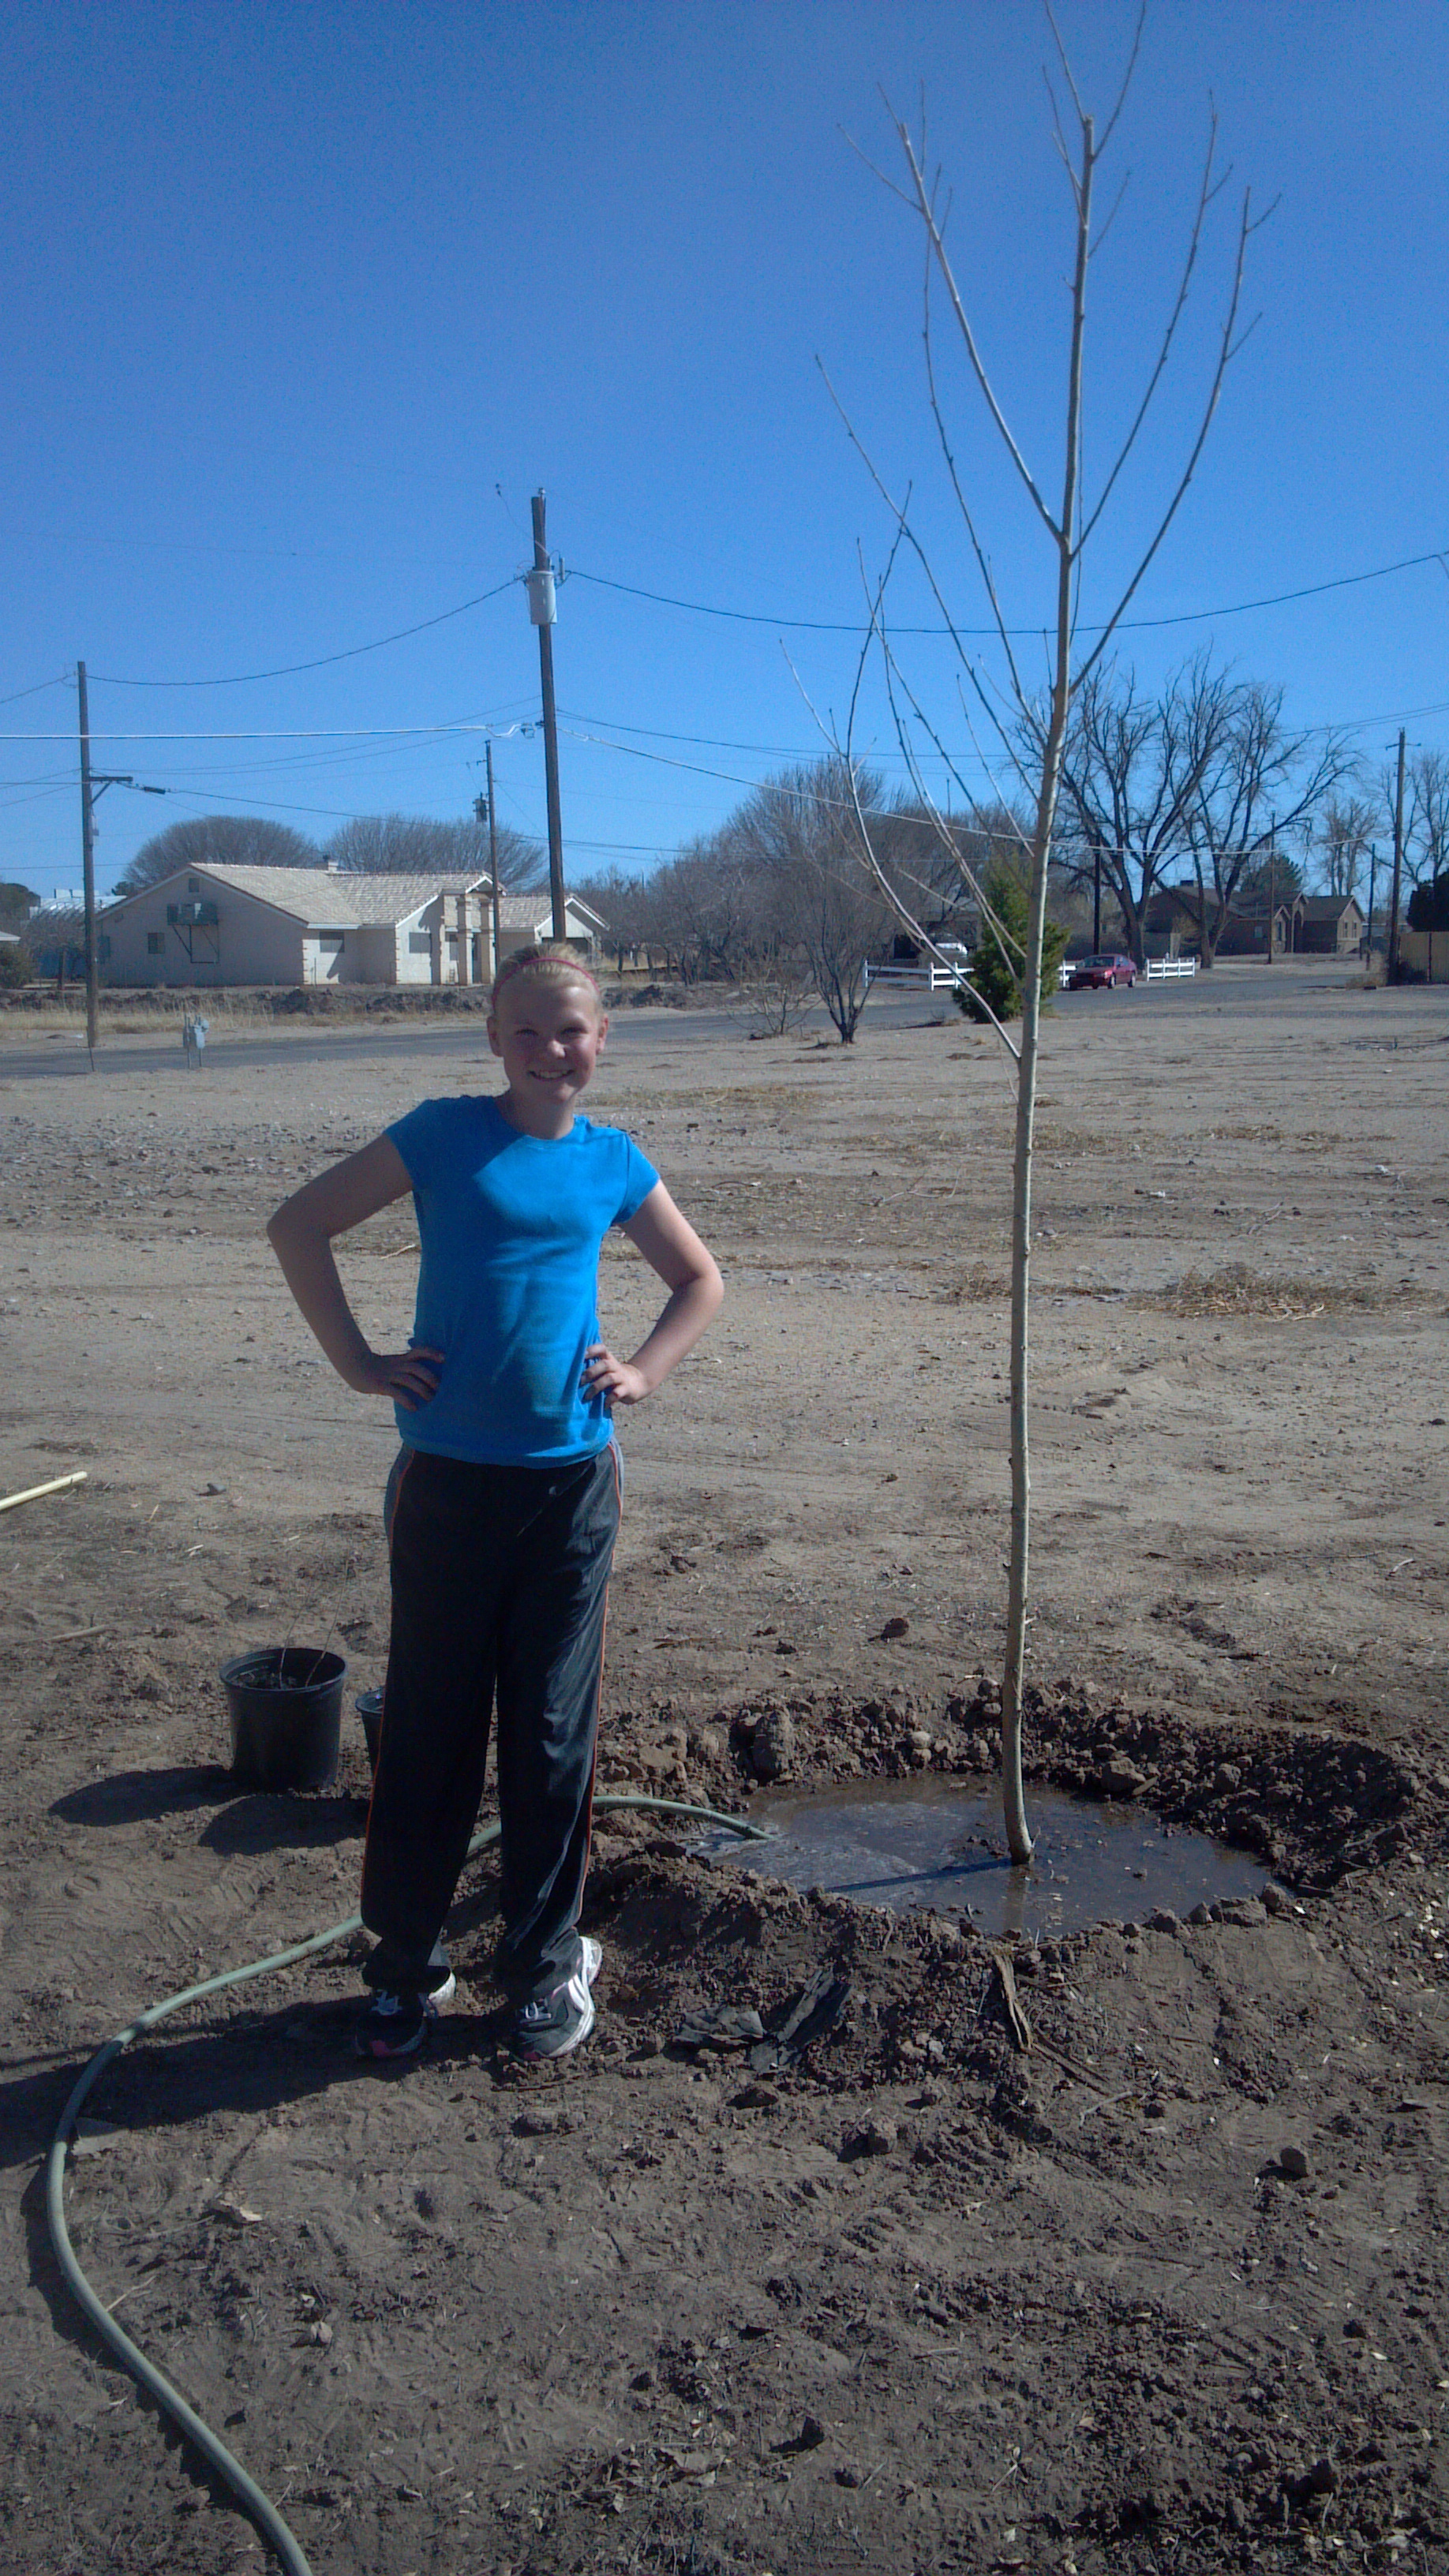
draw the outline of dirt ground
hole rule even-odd
[[[1046,1035],[1037,1202],[1032,1780],[1132,1797],[1253,1851],[1267,1891],[1198,1921],[1104,1922],[1049,1940],[990,1943],[963,1914],[895,1916],[697,1861],[657,1818],[602,1815],[587,1920],[606,1947],[596,2039],[558,2070],[520,2072],[498,2049],[489,1865],[466,1873],[450,1929],[460,1992],[424,2060],[378,2072],[349,2055],[359,1941],[184,2013],[129,2049],[97,2087],[67,2184],[71,2234],[101,2297],[279,2504],[319,2576],[546,2576],[577,2569],[731,2576],[866,2572],[1449,2568],[1448,1492],[1449,1022],[1442,992],[1365,992],[1350,970],[1300,964],[1062,1002]],[[0,1517],[4,2064],[0,2072],[0,2567],[34,2576],[262,2568],[270,2554],[78,2317],[50,2254],[39,2171],[62,2104],[89,2055],[157,1998],[345,1918],[355,1906],[368,1772],[350,1693],[382,1679],[388,1611],[379,1512],[391,1424],[332,1379],[288,1303],[261,1228],[285,1190],[427,1093],[493,1085],[476,1023],[223,1039],[194,1074],[119,1037],[90,1078],[13,1019],[0,1034],[0,1459],[7,1492],[84,1464],[86,1485]],[[627,1512],[612,1600],[601,1785],[743,1808],[760,1771],[802,1782],[980,1771],[994,1756],[1006,1540],[1005,1276],[1010,1102],[990,1043],[927,1007],[865,1024],[853,1049],[662,1009],[619,1015],[595,1108],[631,1127],[722,1259],[728,1303],[707,1344],[624,1430]],[[341,1643],[350,1665],[342,1770],[328,1793],[262,1797],[231,1782],[220,1661],[286,1640]],[[343,1259],[366,1329],[395,1342],[411,1320],[411,1211],[376,1219]],[[651,1281],[624,1245],[604,1258],[605,1329],[626,1345],[651,1309]],[[803,2050],[777,2033],[818,1975],[843,2008]],[[718,2007],[753,2007],[776,2040],[750,2050],[707,2022]]]

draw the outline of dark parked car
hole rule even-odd
[[[1127,956],[1102,954],[1088,957],[1079,961],[1070,971],[1067,987],[1069,991],[1114,987],[1118,985],[1132,986],[1136,982],[1138,970],[1133,960]]]

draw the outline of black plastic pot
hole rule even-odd
[[[382,1721],[384,1692],[379,1688],[358,1693],[355,1698],[355,1706],[363,1727],[370,1765],[375,1773],[377,1763]]]
[[[339,1755],[341,1712],[346,1663],[340,1654],[304,1647],[260,1650],[228,1661],[220,1670],[230,1712],[233,1777],[245,1785],[266,1790],[327,1787],[336,1773]]]

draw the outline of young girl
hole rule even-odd
[[[490,1714],[496,1710],[503,1927],[497,1962],[520,2052],[550,2058],[574,2049],[592,2029],[599,1944],[577,1932],[588,1855],[607,1586],[620,1508],[611,1412],[649,1396],[705,1330],[723,1297],[717,1265],[632,1140],[575,1114],[605,1044],[608,1024],[595,980],[568,951],[534,948],[507,958],[494,983],[487,1034],[507,1078],[501,1094],[425,1101],[376,1140],[293,1195],[267,1229],[298,1308],[348,1386],[393,1400],[403,1446],[386,1497],[393,1611],[384,1710],[363,1867],[362,1915],[379,1942],[365,1973],[375,1994],[356,2031],[360,2054],[389,2060],[418,2050],[437,2007],[454,1992],[440,1935],[481,1803]],[[349,1309],[332,1254],[331,1240],[411,1191],[422,1251],[413,1341],[402,1353],[373,1352]],[[599,1336],[596,1274],[603,1235],[619,1223],[670,1291],[653,1329],[630,1359],[618,1358]]]

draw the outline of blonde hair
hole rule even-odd
[[[597,1003],[602,1007],[602,997],[597,977],[569,947],[554,944],[528,946],[512,952],[500,964],[491,988],[490,1011],[496,1014],[500,996],[507,987],[524,978],[557,987],[572,982],[582,983],[590,989]]]

